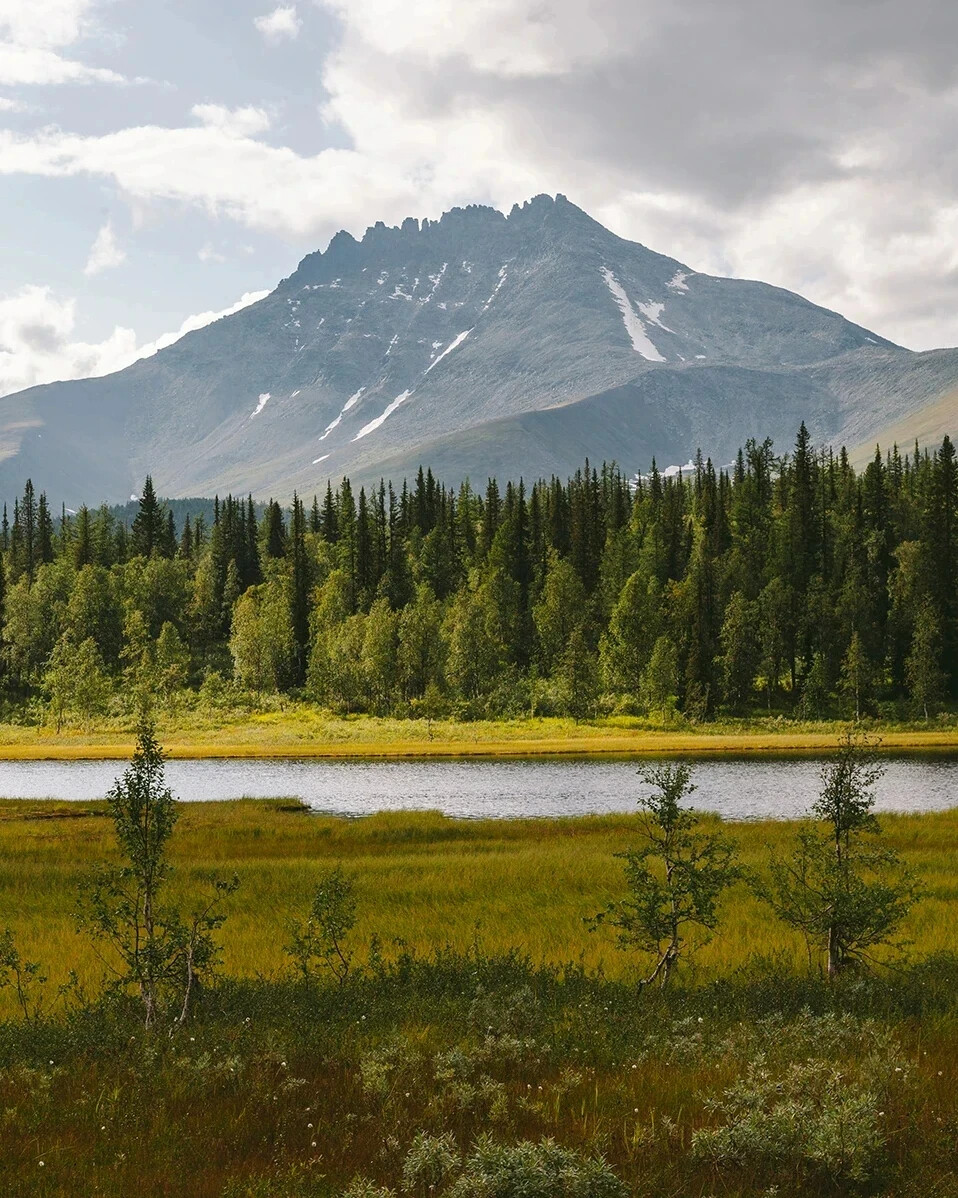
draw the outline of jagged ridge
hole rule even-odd
[[[818,437],[859,444],[958,386],[958,354],[915,355],[796,295],[758,282],[715,278],[611,233],[562,196],[537,196],[505,214],[483,205],[453,209],[437,220],[406,219],[398,228],[376,223],[359,240],[341,231],[258,304],[189,335],[159,354],[107,378],[33,388],[0,402],[0,483],[12,495],[30,473],[69,502],[126,498],[150,469],[161,492],[174,495],[250,490],[259,495],[309,492],[346,473],[365,481],[410,472],[424,459],[447,479],[571,471],[582,459],[614,456],[628,470],[644,467],[653,453],[662,461],[684,461],[699,447],[724,462],[749,434],[790,441],[801,418]]]

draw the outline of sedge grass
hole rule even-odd
[[[434,812],[384,813],[355,820],[309,814],[297,801],[239,801],[185,804],[171,843],[171,899],[188,907],[216,876],[238,875],[241,884],[222,932],[225,971],[235,977],[273,976],[283,970],[286,922],[306,909],[319,872],[339,863],[355,879],[360,909],[353,939],[361,956],[374,933],[387,945],[399,940],[419,952],[447,946],[464,951],[477,937],[490,953],[518,949],[539,963],[578,961],[611,977],[629,977],[642,964],[616,949],[608,932],[590,933],[585,920],[622,891],[622,868],[614,855],[635,841],[638,820],[632,816],[583,817],[554,820],[455,820]],[[87,985],[95,987],[103,970],[90,944],[75,931],[76,895],[81,879],[97,863],[115,856],[112,828],[103,804],[4,801],[0,803],[0,926],[13,929],[26,956],[47,964],[55,981],[74,969]],[[886,840],[921,877],[926,896],[902,930],[915,955],[958,951],[958,810],[937,813],[882,817]],[[757,954],[778,955],[799,965],[805,947],[741,884],[725,898],[719,934],[694,957],[694,968],[704,980],[737,969]],[[772,853],[786,853],[796,826],[782,820],[728,824],[744,865],[760,872]]]

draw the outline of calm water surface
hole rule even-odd
[[[574,760],[338,762],[307,760],[186,760],[167,763],[167,778],[175,793],[185,801],[299,797],[318,812],[357,816],[383,810],[437,809],[456,817],[553,817],[632,811],[641,786],[636,776],[639,762],[631,760]],[[693,804],[732,819],[799,817],[817,795],[822,761],[788,758],[767,760],[702,760],[695,763]],[[124,764],[118,762],[0,762],[0,797],[90,800],[103,797]],[[958,758],[910,757],[886,759],[886,773],[876,789],[878,810],[912,812],[958,807]]]

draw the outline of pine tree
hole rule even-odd
[[[193,563],[193,536],[191,523],[189,513],[187,513],[184,519],[184,525],[179,550],[180,556],[189,563]]]
[[[42,491],[39,497],[37,512],[37,541],[36,556],[38,564],[48,564],[54,560],[54,535],[53,524],[48,505],[46,494]]]
[[[130,539],[131,550],[134,556],[142,556],[148,559],[158,553],[162,553],[167,533],[167,527],[162,509],[156,497],[151,476],[147,475],[142,494],[138,502],[138,509],[131,528]]]
[[[78,511],[76,521],[76,533],[73,548],[73,559],[75,567],[79,570],[86,565],[92,564],[94,557],[94,551],[90,513],[84,504]]]
[[[286,529],[282,511],[278,503],[270,498],[266,513],[265,552],[267,557],[276,560],[285,556],[286,548]]]
[[[726,607],[720,637],[722,651],[721,664],[722,685],[725,701],[734,707],[741,707],[750,697],[758,663],[757,659],[758,641],[753,609],[741,591],[734,591]]]
[[[289,605],[294,651],[293,671],[296,683],[301,684],[305,679],[309,656],[309,595],[311,588],[311,574],[306,545],[306,518],[302,501],[294,493],[290,541],[290,564]]]

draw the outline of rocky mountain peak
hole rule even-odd
[[[749,435],[788,443],[803,418],[816,437],[856,443],[958,381],[958,354],[915,355],[791,293],[759,283],[715,278],[611,233],[563,195],[534,197],[504,213],[482,204],[453,208],[437,220],[408,217],[395,227],[377,221],[359,239],[341,230],[261,302],[189,335],[160,353],[108,378],[42,387],[0,400],[0,438],[10,451],[0,465],[0,480],[13,494],[30,473],[70,503],[126,497],[149,470],[162,494],[237,492],[282,496],[325,489],[326,479],[350,474],[360,482],[414,473],[421,461],[447,480],[571,472],[585,457],[615,459],[630,470],[688,460],[698,447],[725,462]]]

